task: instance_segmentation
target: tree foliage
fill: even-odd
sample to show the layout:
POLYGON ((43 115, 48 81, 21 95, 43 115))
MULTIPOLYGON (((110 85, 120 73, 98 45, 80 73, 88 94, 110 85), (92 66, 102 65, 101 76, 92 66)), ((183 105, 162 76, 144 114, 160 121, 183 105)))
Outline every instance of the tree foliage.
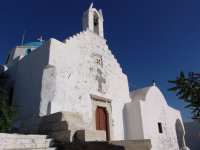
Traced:
POLYGON ((11 124, 16 114, 16 110, 12 107, 7 105, 7 97, 5 92, 1 89, 0 90, 0 132, 10 132, 11 130, 11 124))
POLYGON ((200 120, 200 75, 196 74, 193 74, 193 73, 187 76, 182 72, 180 72, 180 74, 175 80, 167 81, 170 83, 174 85, 176 85, 175 86, 167 90, 172 91, 173 91, 177 93, 176 95, 180 97, 178 98, 181 99, 185 101, 188 105, 185 106, 185 108, 189 108, 193 110, 192 111, 193 119, 198 120, 200 120))
POLYGON ((11 124, 13 120, 16 115, 16 109, 10 106, 8 106, 7 102, 8 98, 7 100, 7 95, 5 91, 0 87, 0 132, 10 132, 11 130, 11 124))

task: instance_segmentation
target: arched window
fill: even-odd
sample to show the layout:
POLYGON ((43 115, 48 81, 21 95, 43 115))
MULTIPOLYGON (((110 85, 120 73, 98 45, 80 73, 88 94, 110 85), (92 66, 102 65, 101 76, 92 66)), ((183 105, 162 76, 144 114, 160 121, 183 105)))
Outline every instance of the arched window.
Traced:
POLYGON ((29 48, 30 49, 26 49, 25 54, 25 55, 29 55, 27 54, 31 53, 31 49, 29 48))
POLYGON ((93 19, 94 25, 94 26, 98 26, 99 22, 99 19, 97 14, 95 12, 94 14, 94 19, 93 17, 94 21, 93 19))

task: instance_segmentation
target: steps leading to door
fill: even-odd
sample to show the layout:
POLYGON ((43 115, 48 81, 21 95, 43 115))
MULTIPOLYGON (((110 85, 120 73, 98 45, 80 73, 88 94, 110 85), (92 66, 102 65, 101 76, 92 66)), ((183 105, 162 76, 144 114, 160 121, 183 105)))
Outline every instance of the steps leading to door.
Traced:
POLYGON ((92 130, 90 129, 87 123, 84 122, 81 115, 77 113, 65 112, 59 112, 52 114, 42 117, 42 119, 38 132, 42 134, 48 134, 52 137, 58 141, 63 142, 82 141, 104 141, 106 140, 106 136, 105 131, 101 130, 102 131, 92 130))

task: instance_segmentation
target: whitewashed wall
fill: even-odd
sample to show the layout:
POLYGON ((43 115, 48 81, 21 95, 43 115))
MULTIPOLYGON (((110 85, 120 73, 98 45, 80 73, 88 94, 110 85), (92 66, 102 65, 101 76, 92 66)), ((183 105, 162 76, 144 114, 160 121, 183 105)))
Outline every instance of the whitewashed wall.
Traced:
MULTIPOLYGON (((134 105, 135 101, 139 102, 140 106, 141 107, 136 109, 141 112, 136 113, 141 113, 142 123, 141 125, 143 129, 143 135, 144 139, 151 139, 153 150, 169 150, 167 149, 174 150, 179 150, 177 139, 176 130, 175 128, 176 120, 179 119, 183 125, 181 116, 179 111, 176 110, 168 106, 164 97, 160 91, 156 86, 152 86, 137 91, 130 94, 133 100, 132 104, 127 104, 128 106, 126 108, 130 114, 127 114, 130 116, 135 113, 134 106, 131 107, 131 105, 134 105), (159 133, 158 126, 158 122, 162 123, 163 133, 159 133)), ((135 139, 134 133, 136 132, 136 128, 132 128, 133 131, 129 130, 128 139, 132 140, 135 139)), ((126 126, 134 126, 132 125, 136 122, 132 122, 126 126)), ((132 118, 133 121, 136 118, 132 118)))
POLYGON ((46 44, 39 48, 35 50, 34 51, 11 66, 5 73, 9 76, 8 87, 14 85, 13 102, 12 104, 17 107, 18 114, 18 118, 17 121, 14 126, 16 127, 23 126, 22 123, 26 124, 26 126, 30 128, 28 132, 35 132, 30 130, 36 130, 33 127, 37 120, 39 116, 39 110, 41 97, 41 93, 42 77, 44 67, 48 64, 49 43, 47 42, 46 44))
POLYGON ((133 139, 137 140, 138 139, 144 139, 144 136, 142 122, 141 109, 140 102, 138 101, 135 101, 128 103, 124 106, 126 107, 125 112, 126 116, 125 114, 126 123, 125 121, 126 126, 125 133, 125 138, 126 140, 133 139))
MULTIPOLYGON (((92 129, 92 108, 91 100, 90 95, 91 94, 107 98, 112 100, 112 122, 111 122, 113 130, 112 140, 120 140, 124 139, 124 133, 123 112, 124 104, 131 101, 129 94, 128 84, 126 75, 122 73, 122 71, 119 65, 106 44, 106 40, 88 30, 84 31, 71 38, 63 43, 54 39, 51 39, 49 66, 54 66, 53 72, 48 72, 55 77, 55 83, 51 83, 56 86, 48 86, 48 88, 42 88, 42 98, 40 110, 41 115, 45 115, 50 102, 51 109, 50 107, 51 112, 49 113, 54 113, 60 111, 78 112, 78 113, 82 114, 84 121, 88 123, 91 129, 92 129), (106 79, 106 83, 103 88, 103 92, 98 92, 98 83, 96 79, 97 71, 97 65, 93 54, 98 54, 102 56, 103 64, 103 68, 100 68, 102 72, 102 77, 106 79), (47 95, 49 90, 53 92, 50 92, 52 96, 47 95)), ((43 84, 51 84, 48 78, 50 75, 43 76, 43 84)))

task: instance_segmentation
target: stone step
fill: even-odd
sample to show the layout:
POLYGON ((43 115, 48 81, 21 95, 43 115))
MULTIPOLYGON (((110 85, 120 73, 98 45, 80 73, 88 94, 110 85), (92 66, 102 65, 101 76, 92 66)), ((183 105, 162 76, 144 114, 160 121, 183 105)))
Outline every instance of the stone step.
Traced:
POLYGON ((68 121, 82 121, 82 119, 81 115, 77 113, 63 112, 60 112, 52 114, 42 117, 42 123, 44 124, 49 123, 53 123, 67 120, 68 121))
POLYGON ((152 148, 151 141, 149 140, 145 140, 141 139, 143 140, 137 140, 121 141, 111 141, 110 143, 114 145, 122 146, 126 149, 124 150, 150 150, 152 148))
MULTIPOLYGON (((1 133, 0 136, 0 150, 9 149, 48 149, 54 146, 54 139, 46 139, 49 137, 46 135, 29 135, 15 134, 11 134, 1 133)), ((54 147, 52 150, 55 149, 54 147)))
POLYGON ((54 140, 50 139, 41 139, 37 138, 39 139, 35 138, 34 139, 26 138, 4 138, 6 139, 1 139, 1 141, 3 141, 7 143, 13 142, 16 143, 49 143, 54 140))
POLYGON ((64 130, 81 130, 89 128, 88 126, 87 128, 87 124, 82 121, 78 120, 77 121, 73 120, 72 121, 68 120, 70 121, 64 121, 52 123, 41 124, 39 127, 39 132, 43 134, 51 132, 54 132, 64 130))
POLYGON ((54 141, 51 139, 2 139, 2 141, 0 143, 2 143, 3 147, 7 149, 20 148, 48 148, 53 146, 54 145, 54 141))
POLYGON ((58 148, 24 148, 16 149, 18 148, 14 149, 3 149, 6 150, 56 150, 58 148))
POLYGON ((103 130, 77 130, 76 133, 76 140, 79 141, 106 141, 106 132, 103 130))
POLYGON ((62 149, 69 150, 83 150, 81 149, 88 150, 151 150, 152 147, 151 142, 150 140, 134 140, 132 141, 117 141, 111 142, 113 141, 107 142, 96 142, 98 141, 92 142, 74 142, 76 143, 71 142, 65 143, 61 145, 62 147, 62 149))
POLYGON ((27 135, 21 134, 12 134, 0 133, 0 139, 10 138, 11 139, 17 138, 17 139, 21 138, 19 139, 24 139, 28 138, 31 139, 29 138, 34 139, 32 138, 40 139, 44 139, 48 138, 48 135, 39 135, 31 134, 27 135))
POLYGON ((50 133, 51 137, 55 138, 57 141, 64 142, 71 142, 75 140, 75 136, 76 130, 62 130, 60 131, 52 132, 50 133))

